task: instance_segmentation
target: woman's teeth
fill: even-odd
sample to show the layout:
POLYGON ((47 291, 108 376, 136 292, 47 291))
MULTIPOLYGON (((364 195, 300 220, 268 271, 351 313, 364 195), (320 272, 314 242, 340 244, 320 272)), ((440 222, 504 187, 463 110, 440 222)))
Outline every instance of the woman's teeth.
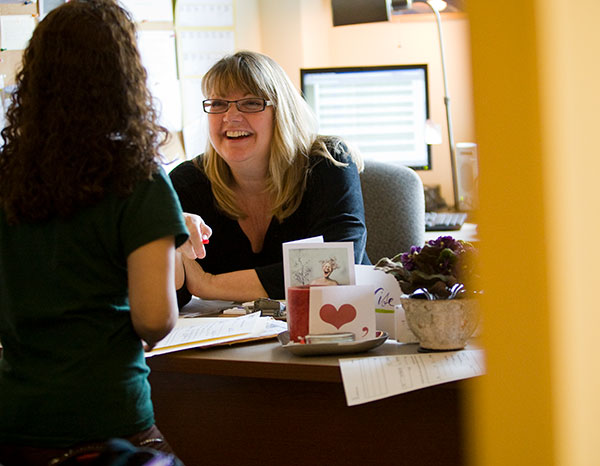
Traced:
POLYGON ((226 134, 227 137, 232 138, 236 138, 240 137, 249 136, 250 133, 249 133, 245 131, 227 131, 226 134))

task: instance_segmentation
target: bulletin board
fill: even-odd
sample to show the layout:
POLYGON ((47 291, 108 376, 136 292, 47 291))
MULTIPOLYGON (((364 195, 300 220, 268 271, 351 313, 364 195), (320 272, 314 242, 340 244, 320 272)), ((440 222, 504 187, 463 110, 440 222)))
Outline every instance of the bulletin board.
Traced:
MULTIPOLYGON (((233 52, 235 47, 235 0, 120 0, 120 4, 130 12, 137 24, 138 34, 138 45, 143 63, 148 73, 148 85, 157 103, 162 124, 168 128, 172 136, 170 143, 163 149, 165 157, 172 161, 171 168, 178 162, 193 157, 204 150, 207 138, 206 117, 202 110, 200 80, 213 63, 226 54, 233 52)), ((0 78, 0 88, 5 99, 20 67, 23 49, 28 41, 20 37, 28 28, 14 26, 20 20, 35 26, 42 15, 68 0, 11 1, 0 0, 0 78), (23 45, 17 49, 20 38, 23 45)))
MULTIPOLYGON (((21 63, 22 49, 8 49, 2 39, 5 37, 0 37, 0 74, 4 79, 4 85, 9 85, 14 84, 16 75, 21 63)), ((31 18, 35 24, 39 16, 37 3, 20 1, 12 3, 0 3, 0 18, 8 16, 12 17, 7 19, 17 18, 21 16, 31 18)), ((1 35, 3 30, 0 30, 1 35)), ((2 25, 0 22, 0 29, 2 25)))

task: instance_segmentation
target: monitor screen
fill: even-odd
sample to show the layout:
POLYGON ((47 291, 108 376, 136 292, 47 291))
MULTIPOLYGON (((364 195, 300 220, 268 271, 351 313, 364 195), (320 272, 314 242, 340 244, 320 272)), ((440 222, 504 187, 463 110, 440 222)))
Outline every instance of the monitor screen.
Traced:
POLYGON ((425 139, 426 120, 429 116, 427 70, 427 65, 397 65, 387 66, 301 69, 301 87, 305 99, 315 112, 319 123, 319 133, 338 136, 358 147, 364 158, 405 165, 417 170, 431 170, 430 148, 425 139))

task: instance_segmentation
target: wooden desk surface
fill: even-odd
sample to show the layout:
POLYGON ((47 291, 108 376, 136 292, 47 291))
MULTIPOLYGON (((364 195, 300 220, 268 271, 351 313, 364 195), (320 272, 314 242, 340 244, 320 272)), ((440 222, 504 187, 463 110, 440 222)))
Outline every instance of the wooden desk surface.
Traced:
POLYGON ((153 371, 226 376, 265 378, 322 382, 342 382, 338 361, 342 358, 353 358, 418 353, 418 344, 401 344, 389 339, 382 345, 372 350, 363 353, 321 356, 296 356, 281 346, 276 339, 228 346, 221 346, 202 349, 189 350, 152 357, 147 361, 153 371))
POLYGON ((465 463, 463 404, 468 380, 447 383, 352 407, 347 406, 340 372, 338 359, 414 353, 419 349, 416 344, 403 345, 392 340, 367 353, 311 357, 295 356, 280 346, 276 340, 178 352, 150 358, 152 395, 158 426, 186 466, 235 465, 251 466, 288 465, 368 465, 415 464, 460 466, 465 463))

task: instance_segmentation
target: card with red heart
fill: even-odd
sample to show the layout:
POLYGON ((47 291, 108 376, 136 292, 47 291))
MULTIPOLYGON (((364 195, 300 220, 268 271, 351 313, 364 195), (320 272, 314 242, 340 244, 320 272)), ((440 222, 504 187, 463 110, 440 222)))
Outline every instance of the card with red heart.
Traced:
POLYGON ((375 338, 376 331, 375 324, 374 290, 372 286, 363 286, 349 285, 347 286, 316 286, 310 287, 309 307, 309 320, 308 324, 309 334, 317 334, 347 332, 354 332, 356 341, 375 338))

